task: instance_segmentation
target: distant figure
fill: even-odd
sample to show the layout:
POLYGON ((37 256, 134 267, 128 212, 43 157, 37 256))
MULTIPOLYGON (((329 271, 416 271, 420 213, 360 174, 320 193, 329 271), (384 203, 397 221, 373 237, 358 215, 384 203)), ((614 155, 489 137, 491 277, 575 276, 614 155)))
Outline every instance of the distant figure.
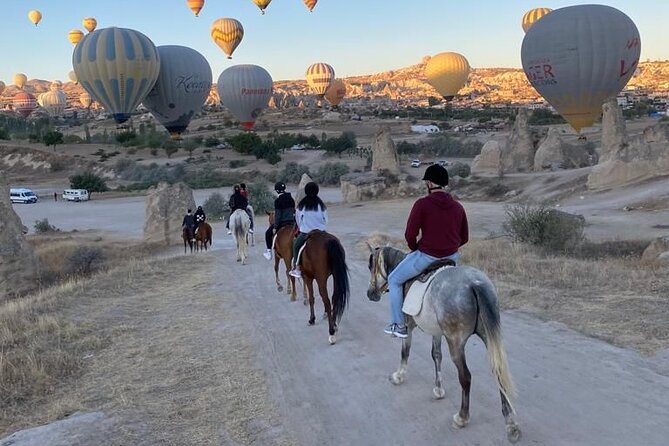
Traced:
POLYGON ((196 235, 198 230, 200 226, 200 225, 206 221, 206 215, 202 207, 203 206, 198 206, 197 209, 194 214, 195 220, 195 233, 196 235))
POLYGON ((54 192, 54 201, 57 202, 58 200, 58 196, 57 192, 54 192))
POLYGON ((271 260, 272 255, 271 252, 274 235, 282 226, 295 223, 295 202, 290 193, 286 191, 286 185, 282 182, 277 182, 274 187, 275 191, 278 195, 274 202, 274 208, 275 212, 274 217, 274 224, 269 227, 265 234, 266 246, 266 250, 263 255, 267 260, 271 260))
MULTIPOLYGON (((241 185, 233 185, 233 193, 229 200, 230 215, 231 217, 235 210, 240 209, 244 210, 249 216, 251 226, 249 230, 250 233, 253 233, 253 220, 249 212, 248 207, 248 200, 242 195, 241 190, 241 185)), ((230 218, 229 217, 226 224, 226 228, 229 236, 231 233, 229 226, 230 218)))
POLYGON ((188 234, 191 238, 191 241, 194 241, 194 234, 196 222, 193 214, 191 209, 188 209, 186 214, 183 219, 182 225, 182 229, 188 229, 188 234))

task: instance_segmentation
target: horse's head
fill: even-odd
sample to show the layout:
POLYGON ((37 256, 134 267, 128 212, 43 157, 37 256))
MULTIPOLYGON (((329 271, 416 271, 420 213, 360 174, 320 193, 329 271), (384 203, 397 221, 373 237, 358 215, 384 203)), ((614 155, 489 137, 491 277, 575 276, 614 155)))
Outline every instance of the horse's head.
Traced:
POLYGON ((384 262, 383 248, 373 248, 368 244, 370 252, 368 267, 371 275, 369 285, 367 292, 367 296, 371 301, 378 302, 380 299, 382 294, 388 290, 387 274, 384 262))

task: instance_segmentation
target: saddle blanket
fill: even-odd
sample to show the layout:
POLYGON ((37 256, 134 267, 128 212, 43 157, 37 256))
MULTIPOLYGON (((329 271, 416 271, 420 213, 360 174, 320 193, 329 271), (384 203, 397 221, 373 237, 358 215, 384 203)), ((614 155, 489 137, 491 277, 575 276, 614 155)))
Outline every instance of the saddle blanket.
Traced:
POLYGON ((410 285, 409 289, 406 293, 402 309, 403 313, 412 316, 418 315, 422 309, 424 297, 427 289, 438 273, 447 268, 454 267, 449 265, 441 267, 434 271, 432 275, 424 282, 416 280, 410 285))

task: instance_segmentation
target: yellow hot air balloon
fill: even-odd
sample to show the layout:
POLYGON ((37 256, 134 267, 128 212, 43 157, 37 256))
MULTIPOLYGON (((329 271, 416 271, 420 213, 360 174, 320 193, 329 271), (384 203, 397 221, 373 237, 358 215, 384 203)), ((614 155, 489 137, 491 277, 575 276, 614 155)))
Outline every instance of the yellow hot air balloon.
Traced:
POLYGON ((556 9, 537 22, 529 29, 522 42, 521 53, 522 66, 530 83, 568 122, 579 133, 583 127, 591 126, 600 116, 604 102, 618 94, 634 74, 639 62, 641 45, 639 32, 633 21, 621 11, 605 5, 579 5, 556 9))
POLYGON ((14 85, 16 85, 19 89, 23 89, 25 85, 27 82, 27 77, 25 74, 21 73, 16 73, 18 74, 15 74, 13 79, 14 85))
POLYGON ((233 53, 242 40, 244 35, 244 30, 242 24, 237 20, 230 18, 220 18, 213 23, 211 29, 211 36, 213 40, 224 52, 228 57, 228 59, 231 59, 233 53))
POLYGON ((189 9, 194 13, 196 17, 198 17, 200 12, 204 6, 205 2, 204 0, 187 0, 186 2, 189 9))
POLYGON ((451 100, 466 83, 469 75, 470 69, 469 63, 465 57, 457 53, 451 52, 444 52, 436 55, 429 60, 425 67, 424 73, 428 83, 434 87, 446 100, 451 100))
POLYGON ((0 81, 0 95, 2 94, 6 87, 5 83, 2 81, 0 81))
POLYGON ((78 83, 78 80, 75 72, 74 71, 70 71, 68 75, 68 77, 70 80, 71 81, 75 83, 75 84, 78 83))
POLYGON ((264 11, 271 2, 273 0, 252 0, 255 5, 258 6, 261 12, 261 14, 265 14, 265 12, 264 11))
POLYGON ((332 106, 337 106, 342 101, 346 94, 346 85, 342 79, 336 79, 331 85, 325 93, 325 97, 332 106))
POLYGON ((81 31, 77 29, 72 29, 68 34, 68 38, 70 42, 74 45, 75 45, 80 42, 84 35, 85 34, 81 31))
POLYGON ((28 16, 29 20, 36 26, 38 25, 42 18, 42 15, 40 11, 36 10, 33 10, 29 11, 28 16))
POLYGON ((306 73, 306 80, 308 84, 317 95, 322 98, 335 79, 335 72, 332 66, 325 63, 316 63, 309 66, 306 73))
POLYGON ((303 0, 304 2, 304 3, 310 12, 312 12, 316 5, 318 0, 303 0))
POLYGON ((82 24, 83 26, 89 33, 94 31, 96 29, 97 25, 97 21, 95 18, 91 17, 87 17, 83 19, 82 24))
POLYGON ((521 24, 524 31, 526 33, 534 23, 553 10, 549 8, 541 8, 536 8, 529 11, 524 14, 522 20, 521 24))

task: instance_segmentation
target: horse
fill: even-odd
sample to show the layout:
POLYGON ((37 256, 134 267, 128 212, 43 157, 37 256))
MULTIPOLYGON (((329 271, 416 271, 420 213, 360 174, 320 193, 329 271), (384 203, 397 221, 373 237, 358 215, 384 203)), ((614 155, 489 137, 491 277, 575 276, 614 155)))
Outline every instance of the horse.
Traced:
POLYGON ((187 251, 187 246, 191 247, 190 248, 190 251, 192 254, 194 246, 193 240, 194 238, 193 230, 187 226, 184 226, 182 230, 182 238, 184 242, 184 253, 188 252, 187 251))
MULTIPOLYGON (((499 310, 495 288, 489 278, 480 270, 467 266, 456 266, 443 269, 436 273, 423 295, 422 307, 414 317, 405 314, 409 336, 403 340, 399 368, 389 377, 392 384, 399 385, 404 381, 411 344, 413 328, 418 327, 433 337, 432 350, 436 378, 433 393, 436 399, 444 398, 445 393, 442 387, 441 364, 441 346, 442 336, 446 337, 452 361, 456 366, 462 391, 460 411, 453 416, 453 423, 456 428, 463 428, 469 423, 469 402, 471 383, 471 375, 466 363, 465 345, 471 335, 476 334, 487 347, 492 372, 496 379, 502 402, 502 413, 505 419, 508 440, 514 443, 520 439, 521 431, 513 416, 515 412, 509 400, 515 392, 502 342, 499 310)), ((377 248, 369 247, 371 253, 369 259, 370 280, 367 296, 372 301, 379 301, 383 292, 387 291, 389 274, 405 257, 407 253, 391 247, 377 248)))
POLYGON ((250 220, 248 214, 242 209, 236 209, 230 217, 230 228, 235 237, 237 246, 237 261, 246 264, 246 259, 248 255, 248 242, 247 238, 250 225, 250 220))
POLYGON ((331 345, 336 342, 335 332, 346 307, 350 293, 348 272, 348 268, 345 261, 345 251, 337 237, 324 231, 315 230, 310 232, 298 258, 301 267, 302 277, 307 288, 310 313, 309 325, 314 325, 315 321, 314 306, 314 292, 313 281, 315 280, 325 308, 329 326, 329 335, 328 340, 331 345), (332 306, 328 295, 327 282, 329 276, 333 276, 332 306))
POLYGON ((207 252, 207 245, 212 246, 212 227, 206 222, 202 222, 198 227, 195 234, 195 245, 196 251, 202 248, 207 252))

